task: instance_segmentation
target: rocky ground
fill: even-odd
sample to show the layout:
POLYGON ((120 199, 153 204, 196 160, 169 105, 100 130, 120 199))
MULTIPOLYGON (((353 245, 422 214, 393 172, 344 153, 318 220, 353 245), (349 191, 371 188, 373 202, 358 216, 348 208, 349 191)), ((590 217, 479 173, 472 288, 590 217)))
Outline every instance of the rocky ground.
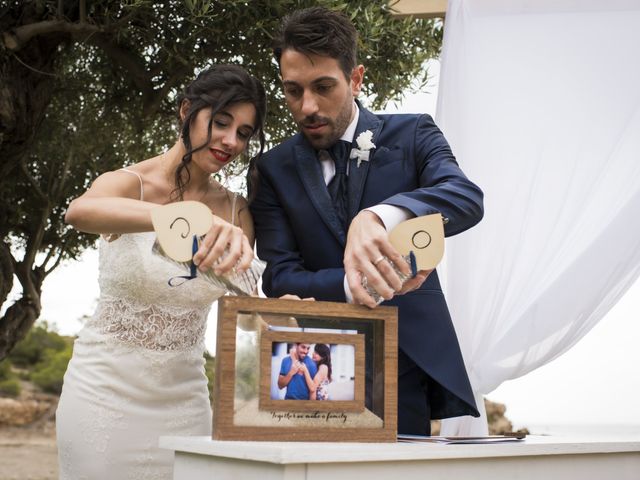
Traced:
POLYGON ((55 438, 55 427, 53 422, 48 422, 38 428, 12 427, 0 427, 0 480, 54 480, 58 479, 57 452, 55 438))
POLYGON ((54 417, 58 399, 57 396, 44 394, 35 390, 29 382, 23 382, 21 395, 17 399, 7 398, 0 398, 0 480, 53 480, 58 479, 57 454, 54 417))

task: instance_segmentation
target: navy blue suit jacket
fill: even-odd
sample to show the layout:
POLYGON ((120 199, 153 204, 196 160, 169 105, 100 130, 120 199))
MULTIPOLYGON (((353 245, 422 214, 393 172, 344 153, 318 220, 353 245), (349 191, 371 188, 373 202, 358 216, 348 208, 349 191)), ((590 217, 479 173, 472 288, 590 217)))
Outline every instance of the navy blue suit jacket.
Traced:
MULTIPOLYGON (((343 262, 346 234, 336 216, 323 178, 321 166, 314 150, 300 132, 263 155, 256 163, 259 175, 254 198, 250 206, 255 224, 258 257, 269 262, 263 277, 263 290, 267 296, 276 297, 289 293, 320 300, 346 302, 343 285, 344 271, 343 262)), ((350 160, 348 182, 350 219, 362 209, 382 203, 405 208, 417 216, 440 212, 448 221, 445 226, 445 235, 450 236, 464 231, 476 224, 483 216, 482 191, 466 177, 459 167, 446 140, 430 116, 410 114, 376 115, 360 107, 360 115, 354 139, 363 131, 372 130, 375 147, 369 160, 358 167, 355 159, 350 160)), ((399 347, 436 382, 436 390, 430 392, 432 418, 443 418, 467 414, 478 415, 453 326, 437 275, 435 270, 419 289, 384 303, 399 306, 399 347)))

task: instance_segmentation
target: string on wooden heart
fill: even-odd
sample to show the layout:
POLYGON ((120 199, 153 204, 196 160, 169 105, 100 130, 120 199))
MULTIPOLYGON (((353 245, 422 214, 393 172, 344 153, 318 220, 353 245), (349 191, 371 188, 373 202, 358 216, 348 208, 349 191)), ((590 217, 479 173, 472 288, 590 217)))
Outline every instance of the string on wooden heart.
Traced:
MULTIPOLYGON (((172 277, 168 281, 169 286, 175 287, 183 284, 187 281, 191 280, 197 277, 197 268, 192 259, 190 265, 189 275, 177 276, 172 277), (180 279, 184 280, 178 283, 174 282, 176 280, 180 280, 180 279)), ((197 235, 193 235, 192 248, 192 255, 195 255, 199 248, 197 235)))

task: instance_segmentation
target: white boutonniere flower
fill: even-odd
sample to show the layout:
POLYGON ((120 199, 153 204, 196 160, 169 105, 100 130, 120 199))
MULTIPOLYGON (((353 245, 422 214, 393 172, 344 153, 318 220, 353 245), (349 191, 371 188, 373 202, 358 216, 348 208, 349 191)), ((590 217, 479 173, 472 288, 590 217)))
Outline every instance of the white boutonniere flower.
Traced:
POLYGON ((370 130, 366 130, 359 135, 356 139, 356 141, 358 148, 353 148, 350 154, 350 158, 357 158, 357 167, 359 167, 362 161, 369 161, 370 154, 370 150, 376 148, 375 144, 372 141, 373 134, 370 130))

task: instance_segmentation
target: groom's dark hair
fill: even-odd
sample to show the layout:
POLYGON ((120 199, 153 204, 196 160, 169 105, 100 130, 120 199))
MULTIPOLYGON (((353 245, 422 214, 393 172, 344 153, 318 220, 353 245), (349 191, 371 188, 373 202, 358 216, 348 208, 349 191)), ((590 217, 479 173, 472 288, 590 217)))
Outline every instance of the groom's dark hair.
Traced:
POLYGON ((274 55, 279 65, 283 52, 289 48, 307 55, 312 54, 330 57, 338 60, 339 64, 347 79, 349 79, 357 61, 357 45, 358 33, 349 18, 345 14, 322 7, 313 7, 295 11, 282 19, 280 27, 273 40, 273 47, 274 55))

